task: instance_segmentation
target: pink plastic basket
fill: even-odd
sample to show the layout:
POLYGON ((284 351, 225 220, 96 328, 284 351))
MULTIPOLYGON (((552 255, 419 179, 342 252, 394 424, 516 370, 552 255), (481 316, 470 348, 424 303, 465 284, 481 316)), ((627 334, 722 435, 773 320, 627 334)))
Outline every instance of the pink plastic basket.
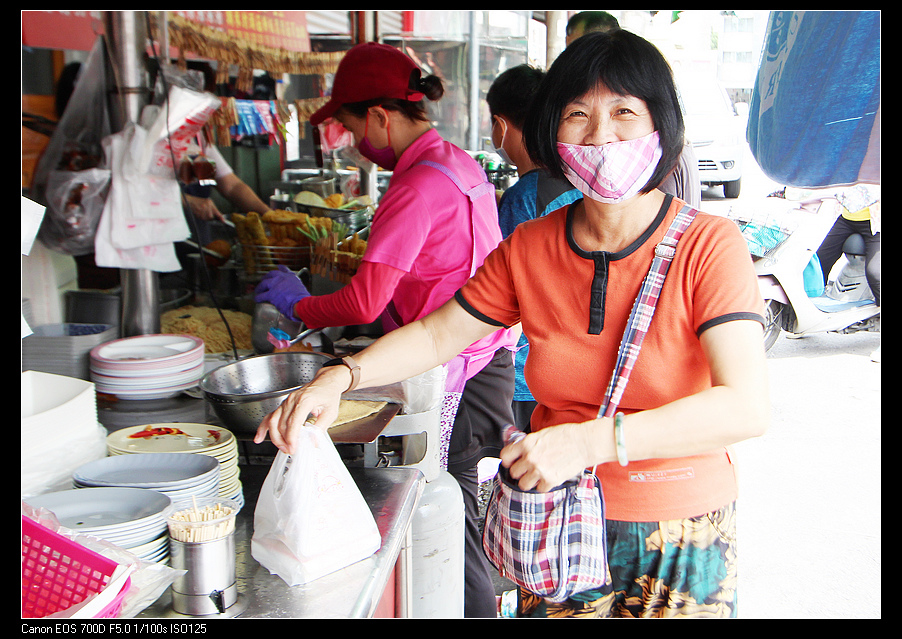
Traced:
MULTIPOLYGON (((102 591, 108 584, 118 564, 107 558, 43 526, 23 515, 22 520, 22 616, 36 618, 43 617, 69 608, 102 591)), ((116 617, 121 609, 123 599, 129 585, 130 578, 120 592, 96 617, 109 618, 116 617)))

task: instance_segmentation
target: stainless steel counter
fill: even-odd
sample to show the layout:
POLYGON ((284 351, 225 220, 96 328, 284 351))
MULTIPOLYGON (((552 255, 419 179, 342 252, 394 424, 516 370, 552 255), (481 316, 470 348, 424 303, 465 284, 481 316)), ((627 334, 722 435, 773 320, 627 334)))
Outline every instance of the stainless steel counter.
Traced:
MULTIPOLYGON (((376 554, 305 585, 290 587, 277 575, 272 574, 251 556, 250 544, 253 533, 253 517, 258 493, 270 466, 258 463, 240 466, 245 505, 236 520, 236 575, 240 600, 221 616, 247 618, 363 618, 373 616, 387 588, 393 588, 396 616, 406 616, 410 610, 411 592, 410 556, 412 543, 411 523, 425 485, 425 479, 418 469, 399 467, 373 468, 350 467, 349 471, 370 508, 382 537, 382 546, 376 554)), ((104 405, 99 412, 101 421, 110 431, 136 424, 184 421, 212 423, 216 420, 202 419, 204 401, 184 399, 163 401, 139 411, 141 402, 124 402, 117 405, 104 405), (147 419, 157 410, 156 419, 147 419)), ((182 617, 171 609, 171 597, 168 591, 140 614, 140 618, 182 617)))
MULTIPOLYGON (((237 616, 241 618, 364 618, 373 616, 387 588, 394 588, 395 610, 399 616, 405 616, 410 610, 410 576, 411 522, 425 484, 422 473, 415 469, 399 468, 382 468, 376 469, 350 468, 350 472, 370 507, 382 537, 382 546, 375 555, 304 585, 289 587, 280 577, 272 574, 251 556, 250 543, 253 533, 253 503, 247 503, 239 515, 236 524, 236 574, 240 600, 234 607, 244 610, 237 616), (396 583, 391 580, 395 566, 396 583)), ((141 618, 180 617, 171 608, 171 600, 168 592, 140 614, 141 618)), ((228 609, 223 616, 234 616, 228 609)))

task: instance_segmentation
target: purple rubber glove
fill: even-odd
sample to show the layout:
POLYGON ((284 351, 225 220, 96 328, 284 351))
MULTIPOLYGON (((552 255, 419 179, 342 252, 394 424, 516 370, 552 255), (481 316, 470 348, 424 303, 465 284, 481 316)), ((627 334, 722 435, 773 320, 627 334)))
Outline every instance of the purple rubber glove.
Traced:
POLYGON ((255 290, 255 301, 259 303, 266 302, 271 303, 285 316, 295 322, 302 321, 294 315, 294 307, 301 300, 311 295, 295 273, 282 264, 276 269, 266 274, 255 290))

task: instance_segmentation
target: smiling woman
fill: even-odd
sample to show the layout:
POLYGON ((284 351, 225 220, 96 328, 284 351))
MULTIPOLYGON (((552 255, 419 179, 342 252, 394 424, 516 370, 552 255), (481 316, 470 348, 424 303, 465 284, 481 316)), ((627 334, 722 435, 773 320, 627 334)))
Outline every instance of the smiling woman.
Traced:
MULTIPOLYGON (((521 588, 518 616, 736 616, 736 564, 733 512, 738 491, 735 470, 727 446, 765 432, 770 411, 762 335, 763 303, 744 239, 731 219, 695 212, 686 203, 655 188, 673 170, 683 147, 683 122, 670 69, 657 48, 632 33, 583 35, 558 56, 537 90, 524 129, 530 157, 559 178, 583 172, 573 183, 587 197, 515 227, 447 303, 423 318, 392 331, 355 356, 360 374, 358 389, 400 381, 440 364, 500 327, 520 325, 531 347, 523 372, 537 403, 525 436, 500 450, 501 463, 520 490, 544 493, 590 469, 603 485, 607 547, 608 585, 578 593, 564 603, 552 603, 521 588), (625 329, 632 324, 634 303, 645 323, 640 357, 632 347, 624 356, 634 358, 630 381, 617 400, 606 401, 622 341, 638 349, 625 329), (661 282, 653 317, 644 281, 661 282), (657 268, 661 254, 669 256, 667 275, 657 268), (680 229, 677 245, 671 229, 680 229)), ((294 428, 312 413, 334 415, 350 380, 346 367, 325 367, 307 387, 293 394, 260 428, 278 443, 290 442, 294 428)))
MULTIPOLYGON (((577 101, 606 97, 611 108, 619 106, 624 109, 612 120, 625 125, 629 122, 650 118, 652 127, 660 136, 662 156, 653 174, 641 191, 647 193, 657 186, 675 167, 683 148, 684 126, 671 70, 665 59, 651 43, 625 30, 607 34, 589 34, 588 39, 578 47, 569 46, 555 61, 560 72, 553 77, 546 76, 547 89, 541 92, 541 104, 537 96, 523 129, 533 134, 524 136, 527 150, 534 159, 559 178, 565 177, 561 158, 557 152, 557 142, 589 144, 559 137, 567 123, 567 108, 577 101)), ((632 139, 651 132, 627 131, 625 126, 620 129, 621 140, 632 139)))
POLYGON ((558 132, 558 151, 565 166, 564 172, 569 181, 588 197, 601 202, 615 203, 632 198, 644 187, 654 171, 661 156, 659 138, 646 103, 643 99, 613 93, 606 86, 599 84, 583 96, 567 105, 563 110, 558 132))

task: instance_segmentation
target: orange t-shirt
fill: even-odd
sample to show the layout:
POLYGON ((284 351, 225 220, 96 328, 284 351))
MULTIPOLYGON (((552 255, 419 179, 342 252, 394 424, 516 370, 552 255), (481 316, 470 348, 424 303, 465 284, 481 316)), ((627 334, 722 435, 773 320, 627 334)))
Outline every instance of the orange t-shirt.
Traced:
MULTIPOLYGON (((654 223, 633 244, 618 253, 586 252, 578 247, 571 236, 572 206, 522 224, 487 258, 483 266, 455 297, 473 315, 490 323, 507 326, 520 322, 531 345, 524 376, 538 404, 530 422, 533 432, 556 424, 594 420, 603 400, 631 308, 651 264, 654 250, 684 203, 668 195, 654 223)), ((652 321, 618 409, 626 414, 660 406, 711 387, 710 372, 698 337, 704 330, 724 321, 747 319, 763 322, 764 308, 750 254, 736 224, 725 218, 700 213, 680 240, 652 321)), ((736 499, 736 476, 726 448, 685 458, 636 461, 623 468, 615 462, 598 466, 609 520, 650 521, 694 517, 716 509, 736 499)))

